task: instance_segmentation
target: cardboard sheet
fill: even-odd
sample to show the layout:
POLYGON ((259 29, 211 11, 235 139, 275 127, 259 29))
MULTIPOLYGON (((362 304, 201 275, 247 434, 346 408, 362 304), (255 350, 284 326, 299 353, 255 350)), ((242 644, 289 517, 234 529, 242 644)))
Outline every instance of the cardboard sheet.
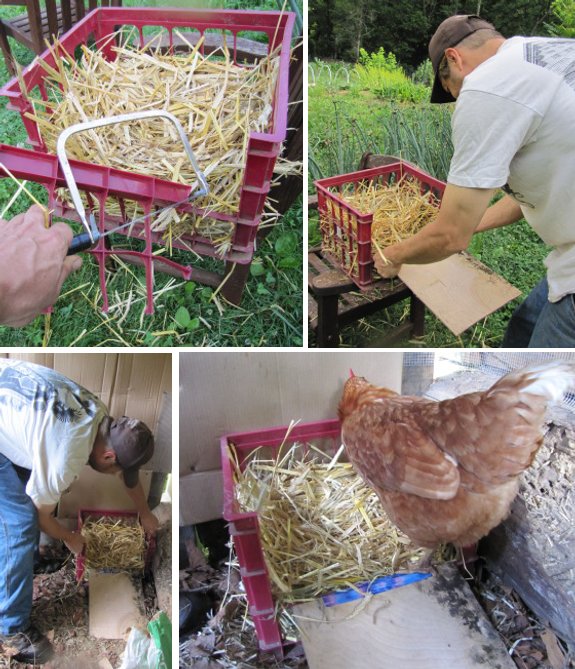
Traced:
POLYGON ((221 518, 223 511, 223 481, 221 469, 193 473, 182 477, 179 481, 180 498, 179 507, 180 526, 196 524, 221 518))
POLYGON ((129 575, 122 573, 117 574, 96 572, 92 571, 89 576, 89 632, 91 636, 107 639, 127 639, 132 626, 146 626, 146 621, 140 610, 138 593, 129 575))
POLYGON ((335 355, 330 352, 307 353, 303 352, 184 352, 180 354, 179 438, 180 458, 180 476, 197 472, 215 470, 221 468, 219 438, 226 433, 246 431, 289 424, 291 420, 314 421, 335 418, 343 386, 352 368, 356 374, 365 376, 372 382, 399 392, 401 387, 402 355, 394 352, 372 354, 356 351, 343 351, 335 355))
POLYGON ((425 265, 403 265, 399 275, 402 280, 446 327, 457 336, 473 325, 520 295, 519 290, 467 253, 459 253, 439 262, 425 265))
POLYGON ((372 596, 370 600, 358 600, 327 608, 318 600, 295 606, 292 612, 302 632, 302 642, 310 669, 420 669, 444 669, 451 666, 460 669, 513 669, 515 665, 508 655, 505 646, 487 619, 463 578, 450 566, 443 566, 439 573, 424 581, 372 596))

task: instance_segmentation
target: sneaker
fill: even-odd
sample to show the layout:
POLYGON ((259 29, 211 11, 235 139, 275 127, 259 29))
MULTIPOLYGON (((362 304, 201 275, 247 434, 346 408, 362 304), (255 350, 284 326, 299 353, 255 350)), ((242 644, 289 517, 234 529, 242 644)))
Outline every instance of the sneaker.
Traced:
POLYGON ((49 640, 31 624, 25 631, 7 635, 0 635, 0 641, 4 645, 5 650, 16 651, 14 655, 11 654, 11 658, 19 662, 31 664, 43 664, 49 660, 53 654, 53 647, 49 640))

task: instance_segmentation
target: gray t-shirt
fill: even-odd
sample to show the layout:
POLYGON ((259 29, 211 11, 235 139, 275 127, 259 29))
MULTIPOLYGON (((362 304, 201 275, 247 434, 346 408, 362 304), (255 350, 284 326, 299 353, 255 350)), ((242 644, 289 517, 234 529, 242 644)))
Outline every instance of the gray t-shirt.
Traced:
POLYGON ((447 182, 458 186, 474 188, 502 188, 520 204, 524 217, 544 242, 555 248, 546 259, 551 301, 557 301, 567 294, 575 292, 575 217, 573 213, 575 202, 575 40, 563 39, 514 37, 505 41, 494 56, 485 61, 465 77, 452 120, 452 130, 455 150, 447 182))

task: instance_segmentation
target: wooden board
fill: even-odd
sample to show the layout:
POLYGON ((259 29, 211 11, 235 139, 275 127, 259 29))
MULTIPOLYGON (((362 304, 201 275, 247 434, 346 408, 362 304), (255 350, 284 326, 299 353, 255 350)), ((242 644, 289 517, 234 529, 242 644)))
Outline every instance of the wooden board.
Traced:
POLYGON ((460 669, 516 669, 503 644, 476 601, 467 584, 453 567, 445 565, 431 579, 373 596, 367 603, 351 602, 327 608, 318 600, 294 607, 294 614, 302 632, 302 641, 310 669, 422 669, 444 669, 451 666, 460 669))
POLYGON ((401 279, 434 314, 447 327, 457 336, 473 325, 520 295, 521 292, 467 253, 459 253, 439 262, 423 265, 403 265, 399 275, 401 279))
POLYGON ((480 554, 486 558, 488 567, 514 589, 541 620, 549 624, 557 634, 571 645, 575 646, 575 530, 573 522, 575 507, 575 492, 573 488, 573 478, 575 471, 575 431, 572 426, 562 427, 554 425, 545 437, 544 443, 530 469, 524 473, 520 494, 514 501, 509 517, 489 534, 480 544, 480 554))
POLYGON ((131 628, 135 626, 146 626, 146 621, 141 612, 139 602, 140 597, 129 575, 122 573, 115 574, 91 571, 89 575, 89 634, 94 637, 108 639, 127 639, 131 628))

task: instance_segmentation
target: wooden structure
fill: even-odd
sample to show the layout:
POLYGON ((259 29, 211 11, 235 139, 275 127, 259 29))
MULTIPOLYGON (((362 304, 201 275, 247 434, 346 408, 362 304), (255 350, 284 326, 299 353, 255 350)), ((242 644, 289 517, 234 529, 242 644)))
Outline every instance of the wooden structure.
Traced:
POLYGON ((56 35, 64 33, 85 16, 86 12, 95 8, 100 4, 106 6, 121 6, 121 0, 90 0, 85 4, 84 0, 62 0, 58 3, 54 0, 45 0, 45 9, 40 8, 39 0, 0 0, 0 5, 25 6, 26 12, 12 19, 0 19, 0 46, 8 69, 11 74, 16 73, 8 37, 12 37, 36 54, 42 53, 46 48, 46 40, 56 35))
POLYGON ((378 342, 379 346, 392 345, 407 337, 421 337, 424 333, 425 306, 400 279, 376 281, 369 289, 361 291, 350 278, 317 248, 312 248, 308 254, 308 314, 310 328, 316 330, 316 342, 318 347, 339 347, 339 332, 342 327, 406 299, 410 299, 410 317, 406 323, 396 328, 385 339, 378 342))

